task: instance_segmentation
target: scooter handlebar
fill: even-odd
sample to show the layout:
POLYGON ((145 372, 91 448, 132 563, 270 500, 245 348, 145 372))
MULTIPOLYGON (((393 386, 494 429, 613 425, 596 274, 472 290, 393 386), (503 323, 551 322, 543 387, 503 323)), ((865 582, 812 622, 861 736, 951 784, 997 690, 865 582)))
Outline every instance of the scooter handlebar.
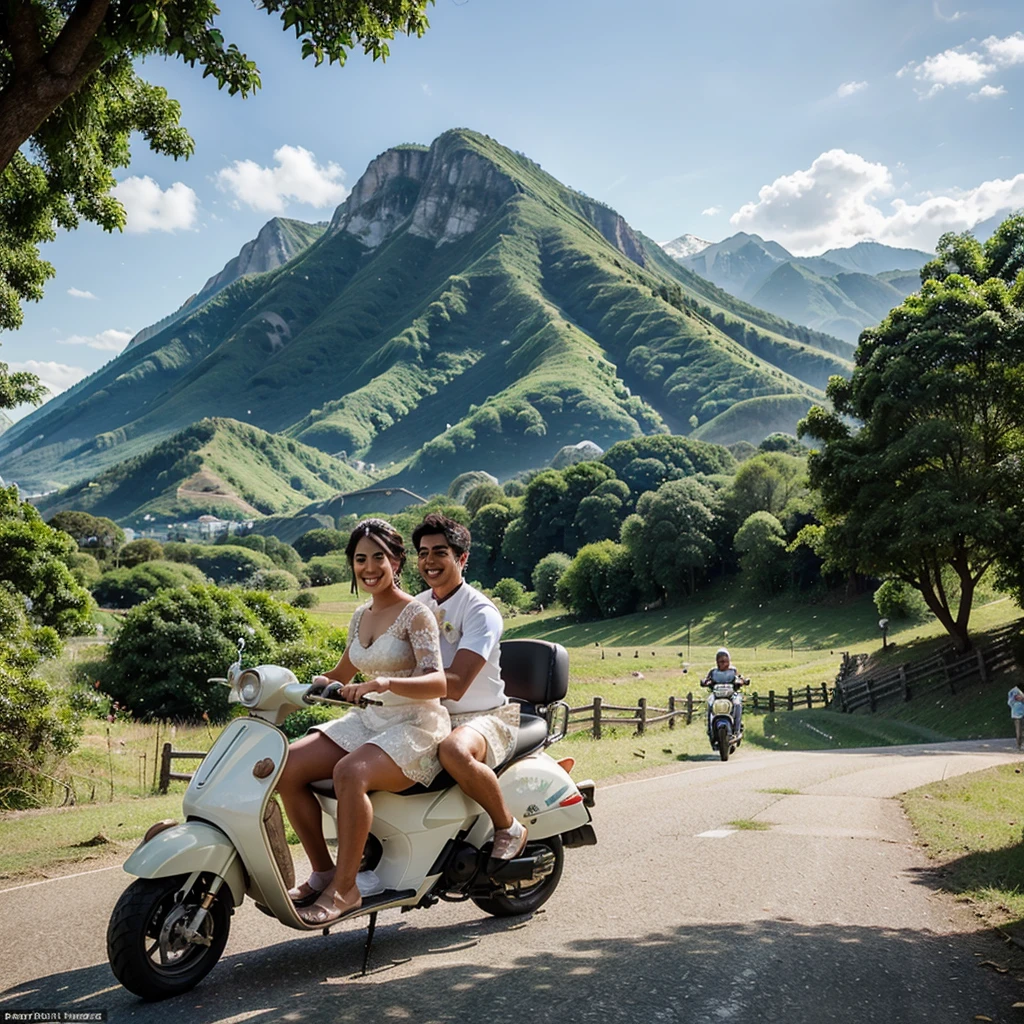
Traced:
POLYGON ((303 698, 305 704, 322 704, 328 706, 340 706, 364 708, 368 706, 383 706, 382 701, 366 696, 355 702, 347 701, 338 696, 343 688, 341 683, 334 681, 321 689, 315 686, 310 687, 303 698))

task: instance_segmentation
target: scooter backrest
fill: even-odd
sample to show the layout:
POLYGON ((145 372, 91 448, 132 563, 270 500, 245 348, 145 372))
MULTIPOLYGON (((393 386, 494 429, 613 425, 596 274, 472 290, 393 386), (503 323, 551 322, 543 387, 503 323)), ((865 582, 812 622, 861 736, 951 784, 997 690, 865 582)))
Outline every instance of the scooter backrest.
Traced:
POLYGON ((504 640, 500 645, 500 666, 507 696, 529 705, 545 705, 565 698, 569 681, 569 660, 567 651, 561 645, 542 640, 528 639, 504 640))

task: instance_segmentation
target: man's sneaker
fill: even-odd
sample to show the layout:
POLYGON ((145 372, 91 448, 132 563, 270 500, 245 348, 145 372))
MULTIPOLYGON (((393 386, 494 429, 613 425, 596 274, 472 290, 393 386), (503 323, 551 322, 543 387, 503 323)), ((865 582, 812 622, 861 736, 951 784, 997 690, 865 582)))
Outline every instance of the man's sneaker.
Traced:
POLYGON ((366 870, 358 873, 356 879, 356 884, 362 897, 369 897, 383 892, 385 887, 380 879, 373 870, 366 870))
POLYGON ((525 848, 527 841, 527 829, 514 817, 511 826, 506 829, 499 829, 495 831, 491 858, 498 860, 511 860, 517 857, 525 848))

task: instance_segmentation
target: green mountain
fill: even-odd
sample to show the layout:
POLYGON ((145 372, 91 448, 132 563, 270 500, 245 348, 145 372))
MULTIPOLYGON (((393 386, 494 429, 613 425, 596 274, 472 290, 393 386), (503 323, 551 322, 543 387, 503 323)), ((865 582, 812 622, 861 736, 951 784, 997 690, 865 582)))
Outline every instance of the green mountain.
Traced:
POLYGON ((708 279, 730 293, 780 317, 855 344, 862 330, 879 322, 896 305, 920 286, 918 271, 930 257, 927 253, 865 241, 846 248, 829 250, 819 256, 796 257, 775 242, 741 232, 686 256, 674 256, 680 265, 708 279))
POLYGON ((399 146, 374 159, 320 237, 290 261, 265 274, 239 278, 186 316, 125 351, 56 407, 44 406, 0 437, 0 472, 38 490, 98 475, 118 462, 138 457, 202 417, 228 417, 332 454, 374 463, 385 484, 430 494, 465 469, 486 469, 503 479, 522 469, 546 464, 561 447, 587 438, 606 448, 617 440, 663 430, 688 433, 695 416, 703 435, 715 440, 718 417, 730 435, 756 442, 763 438, 764 408, 754 400, 774 398, 773 429, 792 429, 833 373, 849 373, 850 346, 746 305, 684 269, 608 207, 565 187, 526 157, 474 132, 454 129, 427 146, 399 146))
POLYGON ((192 519, 204 513, 235 521, 297 511, 314 499, 324 499, 343 491, 357 490, 369 483, 365 475, 316 449, 230 419, 205 419, 153 447, 148 453, 124 461, 90 479, 46 496, 36 504, 46 517, 64 509, 82 510, 133 526, 148 522, 147 516, 160 520, 192 519))

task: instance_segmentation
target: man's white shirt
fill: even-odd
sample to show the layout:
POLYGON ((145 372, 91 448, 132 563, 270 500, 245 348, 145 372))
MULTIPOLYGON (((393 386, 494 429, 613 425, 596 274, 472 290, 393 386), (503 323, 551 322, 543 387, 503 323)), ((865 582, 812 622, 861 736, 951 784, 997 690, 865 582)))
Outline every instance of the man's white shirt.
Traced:
POLYGON ((507 700, 500 673, 499 646, 504 622, 495 605, 482 593, 464 581, 455 592, 443 602, 438 603, 429 589, 416 597, 435 614, 438 621, 443 667, 449 668, 458 650, 471 650, 486 660, 461 700, 455 701, 446 699, 441 701, 451 714, 459 714, 490 709, 505 704, 507 700))

